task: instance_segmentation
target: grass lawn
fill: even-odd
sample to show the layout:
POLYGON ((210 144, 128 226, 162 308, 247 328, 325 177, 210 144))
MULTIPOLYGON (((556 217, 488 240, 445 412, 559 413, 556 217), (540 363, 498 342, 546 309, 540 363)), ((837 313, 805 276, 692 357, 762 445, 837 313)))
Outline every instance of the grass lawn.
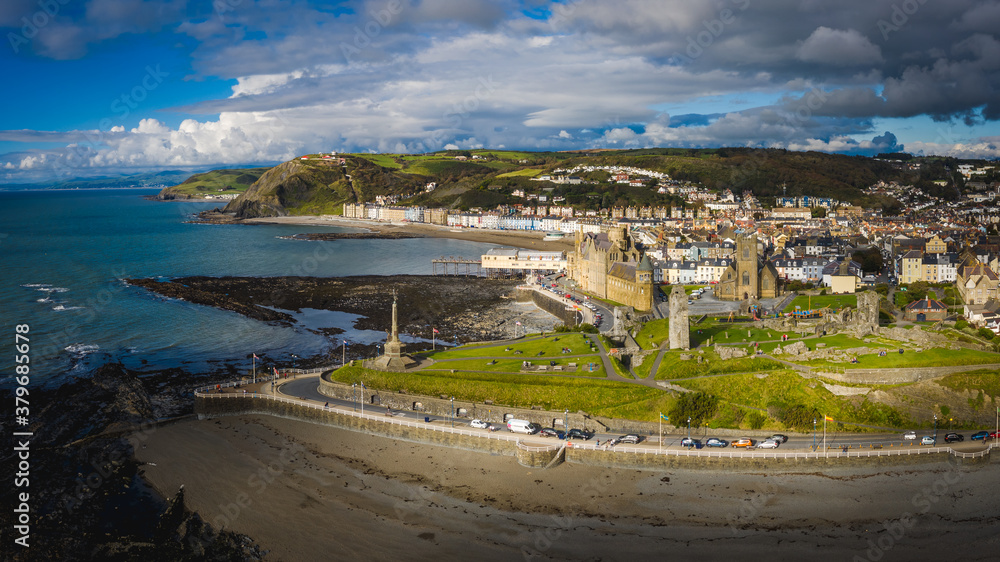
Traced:
MULTIPOLYGON (((705 361, 699 364, 696 359, 697 353, 674 351, 664 352, 664 354, 654 379, 658 380, 687 378, 708 375, 731 373, 767 371, 784 368, 781 363, 766 358, 750 357, 723 360, 713 351, 707 351, 704 355, 705 361), (692 359, 686 360, 680 359, 681 352, 692 355, 692 359)), ((651 368, 651 363, 646 372, 651 368)))
POLYGON ((569 348, 573 355, 591 354, 590 340, 578 333, 560 333, 546 336, 542 339, 532 339, 528 335, 528 341, 520 340, 501 343, 496 345, 480 346, 473 344, 463 346, 429 354, 428 356, 436 360, 484 357, 510 357, 522 360, 535 360, 540 357, 544 357, 548 360, 563 357, 562 348, 569 348), (543 351, 543 356, 537 354, 543 351), (523 352, 517 355, 516 351, 523 352))
POLYGON ((502 405, 527 408, 538 406, 551 410, 582 411, 603 416, 650 421, 655 421, 659 411, 666 411, 672 402, 670 395, 660 390, 634 384, 597 379, 527 375, 503 373, 456 373, 440 372, 392 373, 347 366, 331 373, 333 380, 350 384, 363 381, 369 388, 392 392, 404 391, 409 394, 432 396, 446 395, 455 396, 457 401, 481 403, 486 400, 493 400, 493 409, 502 409, 502 405))
POLYGON ((657 319, 646 323, 635 338, 636 342, 644 349, 657 349, 660 344, 669 339, 669 319, 657 319))
POLYGON ((509 172, 504 173, 497 176, 498 178, 511 177, 535 177, 541 173, 542 169, 527 168, 525 169, 509 172))
MULTIPOLYGON (((458 359, 460 360, 438 362, 431 366, 420 370, 420 372, 441 371, 478 371, 501 372, 521 374, 523 360, 519 359, 511 360, 496 360, 495 364, 490 365, 490 360, 482 359, 458 359)), ((548 358, 539 360, 525 359, 535 365, 545 365, 549 370, 540 372, 537 374, 566 375, 573 375, 603 378, 607 376, 603 368, 603 364, 598 355, 579 358, 565 358, 554 361, 565 370, 553 371, 548 358), (589 363, 595 363, 595 369, 591 372, 588 367, 589 363), (569 363, 576 363, 576 369, 569 369, 569 363)))
POLYGON ((967 349, 952 350, 941 348, 932 348, 917 352, 908 349, 902 354, 891 352, 882 358, 876 355, 864 355, 858 356, 858 364, 837 363, 820 360, 801 362, 801 364, 815 367, 832 366, 850 369, 909 368, 963 365, 976 365, 996 363, 1000 363, 1000 354, 967 349))
POLYGON ((805 295, 799 295, 788 304, 783 311, 786 313, 794 311, 798 307, 803 310, 812 309, 818 309, 828 307, 832 309, 841 309, 848 306, 855 308, 857 307, 857 297, 853 294, 845 294, 843 295, 815 295, 811 296, 805 295))
POLYGON ((386 154, 355 154, 354 156, 366 159, 377 165, 387 168, 394 169, 400 169, 404 166, 398 162, 394 157, 394 155, 386 154))
POLYGON ((761 342, 771 340, 780 340, 783 334, 788 334, 789 339, 798 338, 799 334, 792 332, 781 332, 773 330, 753 328, 751 323, 742 324, 738 323, 713 323, 703 322, 692 329, 690 337, 692 346, 700 345, 707 342, 711 336, 713 343, 744 343, 761 342))

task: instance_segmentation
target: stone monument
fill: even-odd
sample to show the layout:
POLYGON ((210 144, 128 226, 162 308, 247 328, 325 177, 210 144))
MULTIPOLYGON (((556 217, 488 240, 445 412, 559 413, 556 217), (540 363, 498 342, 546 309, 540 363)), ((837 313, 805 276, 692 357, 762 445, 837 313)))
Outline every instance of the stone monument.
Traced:
POLYGON ((857 303, 857 309, 854 320, 853 325, 854 330, 865 333, 874 333, 878 331, 879 323, 879 309, 881 296, 876 291, 862 291, 856 293, 857 303))
POLYGON ((688 303, 688 297, 682 285, 674 285, 669 296, 669 345, 670 349, 690 349, 690 337, 688 303))
POLYGON ((384 348, 384 354, 372 362, 373 368, 388 371, 403 371, 419 364, 414 359, 403 353, 404 344, 399 340, 398 333, 397 310, 397 298, 395 290, 393 294, 392 315, 392 328, 384 348))

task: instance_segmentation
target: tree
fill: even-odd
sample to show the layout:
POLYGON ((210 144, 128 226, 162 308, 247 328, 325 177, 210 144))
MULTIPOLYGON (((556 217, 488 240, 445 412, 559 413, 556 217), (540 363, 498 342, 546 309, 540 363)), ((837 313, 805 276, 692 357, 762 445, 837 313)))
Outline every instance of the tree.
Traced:
POLYGON ((687 423, 687 418, 691 419, 691 427, 699 427, 704 422, 712 418, 718 409, 718 397, 702 392, 695 392, 693 393, 686 393, 681 395, 670 411, 670 416, 679 426, 687 423))

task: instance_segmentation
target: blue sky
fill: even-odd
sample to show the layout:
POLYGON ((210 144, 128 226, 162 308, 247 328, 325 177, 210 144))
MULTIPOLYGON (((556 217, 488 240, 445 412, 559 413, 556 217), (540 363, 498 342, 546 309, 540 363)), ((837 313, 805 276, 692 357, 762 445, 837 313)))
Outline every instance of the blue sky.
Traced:
POLYGON ((222 0, 7 0, 0 4, 5 109, 0 115, 0 183, 47 181, 59 178, 274 162, 317 150, 411 152, 480 147, 555 150, 588 148, 756 146, 862 154, 896 150, 972 158, 1000 156, 1000 40, 1000 0, 844 0, 835 4, 818 0, 617 0, 372 0, 353 2, 222 0))

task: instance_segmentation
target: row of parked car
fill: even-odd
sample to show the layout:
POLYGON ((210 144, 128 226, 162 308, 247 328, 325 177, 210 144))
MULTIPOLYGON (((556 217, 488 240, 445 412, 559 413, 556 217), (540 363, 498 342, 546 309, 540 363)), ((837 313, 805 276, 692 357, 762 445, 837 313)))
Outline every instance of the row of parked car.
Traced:
POLYGON ((759 448, 763 449, 776 448, 787 441, 788 437, 782 434, 775 434, 770 437, 758 442, 751 438, 741 438, 730 442, 724 439, 712 437, 707 439, 704 444, 698 439, 688 437, 681 440, 681 446, 692 448, 714 447, 759 448))
MULTIPOLYGON (((1000 438, 1000 432, 979 431, 971 435, 971 441, 981 440, 994 439, 1000 438)), ((965 438, 964 435, 953 432, 949 432, 944 437, 945 443, 963 442, 965 438)), ((921 444, 926 445, 936 445, 936 437, 928 435, 921 438, 921 444)), ((916 440, 917 436, 916 432, 909 431, 903 434, 903 440, 916 440)))

